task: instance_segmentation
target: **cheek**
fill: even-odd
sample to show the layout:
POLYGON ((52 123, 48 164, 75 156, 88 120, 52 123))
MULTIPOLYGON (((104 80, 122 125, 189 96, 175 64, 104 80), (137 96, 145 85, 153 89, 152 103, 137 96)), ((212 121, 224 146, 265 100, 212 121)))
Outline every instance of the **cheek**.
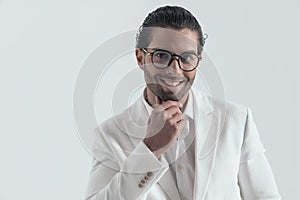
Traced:
POLYGON ((197 72, 191 71, 193 72, 187 72, 183 75, 189 79, 189 81, 193 81, 195 77, 196 73, 197 72))
POLYGON ((150 56, 146 56, 144 60, 145 63, 144 64, 148 65, 146 66, 152 65, 151 57, 150 56))
POLYGON ((154 77, 158 74, 161 74, 162 73, 161 70, 158 69, 151 64, 147 64, 145 67, 145 70, 148 74, 149 75, 153 77, 154 77))
POLYGON ((152 66, 146 65, 148 66, 145 66, 144 71, 145 79, 146 77, 147 81, 155 81, 157 72, 153 68, 152 66))

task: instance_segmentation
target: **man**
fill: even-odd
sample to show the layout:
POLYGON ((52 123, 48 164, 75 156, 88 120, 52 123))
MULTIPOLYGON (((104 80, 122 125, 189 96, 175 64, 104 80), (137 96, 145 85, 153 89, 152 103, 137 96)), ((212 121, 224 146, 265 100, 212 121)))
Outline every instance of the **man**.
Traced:
POLYGON ((192 14, 183 8, 174 6, 166 6, 159 8, 148 15, 139 30, 137 38, 136 59, 139 66, 143 71, 145 80, 147 86, 141 98, 121 114, 105 121, 95 129, 95 142, 93 148, 94 157, 86 199, 96 200, 113 199, 111 200, 124 199, 128 200, 143 199, 147 200, 182 199, 234 200, 239 199, 281 199, 278 191, 271 170, 264 154, 264 150, 249 109, 232 103, 226 103, 207 96, 191 89, 199 62, 202 58, 202 52, 205 40, 200 25, 192 14))

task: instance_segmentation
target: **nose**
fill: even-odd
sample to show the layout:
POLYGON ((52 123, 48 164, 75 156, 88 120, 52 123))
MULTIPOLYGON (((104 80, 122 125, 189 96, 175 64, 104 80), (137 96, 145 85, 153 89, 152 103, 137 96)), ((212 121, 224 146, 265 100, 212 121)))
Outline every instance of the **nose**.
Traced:
POLYGON ((173 56, 170 61, 168 65, 167 69, 172 70, 172 72, 178 74, 182 72, 182 71, 179 65, 179 57, 177 56, 173 56))

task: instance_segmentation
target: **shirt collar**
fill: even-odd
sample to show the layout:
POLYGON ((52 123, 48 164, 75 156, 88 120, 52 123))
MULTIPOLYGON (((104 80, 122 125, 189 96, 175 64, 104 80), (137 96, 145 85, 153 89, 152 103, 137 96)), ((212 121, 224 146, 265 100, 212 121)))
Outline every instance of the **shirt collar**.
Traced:
MULTIPOLYGON (((189 93, 186 106, 184 112, 182 113, 192 119, 194 119, 193 102, 193 94, 192 96, 191 91, 190 89, 189 93)), ((149 115, 150 116, 153 110, 153 109, 145 99, 145 95, 144 95, 146 91, 146 90, 145 88, 143 95, 143 99, 142 97, 144 105, 145 106, 147 111, 149 115)))

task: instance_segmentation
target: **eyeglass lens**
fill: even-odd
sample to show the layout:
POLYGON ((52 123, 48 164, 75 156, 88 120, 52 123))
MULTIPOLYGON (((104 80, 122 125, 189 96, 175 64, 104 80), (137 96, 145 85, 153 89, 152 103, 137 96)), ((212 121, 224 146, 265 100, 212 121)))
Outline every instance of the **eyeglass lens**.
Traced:
MULTIPOLYGON (((155 51, 153 54, 153 63, 156 67, 160 68, 164 68, 168 66, 172 58, 173 57, 171 53, 164 51, 155 51)), ((184 53, 179 56, 179 61, 181 68, 188 70, 192 69, 196 67, 198 62, 198 57, 194 54, 188 53, 184 53)))

